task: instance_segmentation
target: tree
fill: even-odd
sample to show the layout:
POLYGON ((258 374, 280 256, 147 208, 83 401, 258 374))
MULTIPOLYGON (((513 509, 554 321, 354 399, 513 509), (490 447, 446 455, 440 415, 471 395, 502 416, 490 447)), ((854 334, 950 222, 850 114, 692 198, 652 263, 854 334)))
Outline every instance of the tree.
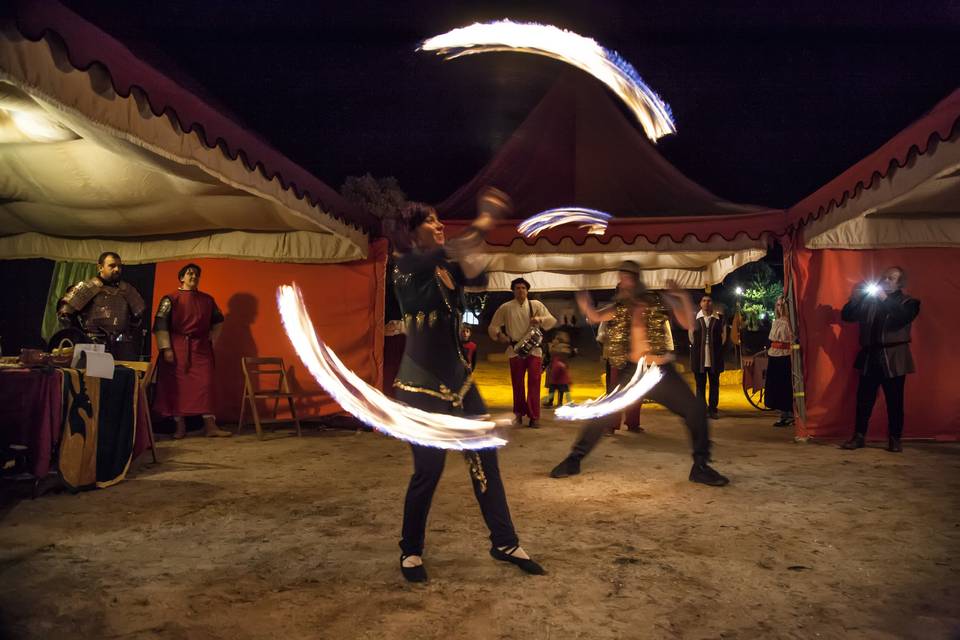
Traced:
POLYGON ((754 331, 759 329, 761 321, 773 316, 776 300, 783 295, 783 283, 777 279, 773 269, 764 262, 751 263, 758 266, 752 268, 752 277, 747 286, 743 288, 742 299, 740 306, 746 328, 754 331))
POLYGON ((347 177, 340 190, 341 194, 348 200, 356 204, 382 221, 384 231, 388 231, 400 216, 403 209, 407 202, 407 196, 400 187, 397 179, 393 177, 377 178, 368 173, 362 176, 353 176, 347 177))

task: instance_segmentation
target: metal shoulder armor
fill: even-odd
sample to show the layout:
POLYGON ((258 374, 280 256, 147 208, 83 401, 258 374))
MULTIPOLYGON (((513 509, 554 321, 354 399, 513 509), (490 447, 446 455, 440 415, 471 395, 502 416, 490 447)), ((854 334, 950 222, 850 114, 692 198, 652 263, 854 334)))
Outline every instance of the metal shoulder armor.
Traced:
POLYGON ((84 309, 102 289, 102 284, 98 278, 92 278, 77 283, 71 287, 67 289, 62 298, 62 303, 74 311, 78 312, 84 309))
POLYGON ((155 333, 161 331, 169 331, 169 324, 173 306, 171 298, 168 296, 163 296, 159 302, 153 325, 153 329, 155 333))

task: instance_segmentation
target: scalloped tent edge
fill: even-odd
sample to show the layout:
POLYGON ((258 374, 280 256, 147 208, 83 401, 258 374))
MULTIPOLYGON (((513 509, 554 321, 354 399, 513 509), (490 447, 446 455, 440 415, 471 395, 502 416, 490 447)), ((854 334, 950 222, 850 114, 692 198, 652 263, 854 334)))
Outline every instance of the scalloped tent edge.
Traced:
MULTIPOLYGON (((15 3, 15 21, 7 20, 0 55, 0 78, 38 104, 32 105, 61 123, 61 116, 92 136, 64 143, 77 158, 87 161, 105 149, 127 153, 129 175, 157 182, 159 176, 178 185, 189 183, 195 192, 198 213, 165 231, 141 215, 139 228, 130 224, 125 235, 137 237, 141 247, 185 233, 206 232, 220 240, 207 245, 211 249, 228 244, 227 239, 241 237, 245 241, 230 251, 243 254, 248 248, 260 253, 249 258, 277 261, 329 262, 365 258, 370 234, 379 232, 378 220, 343 199, 332 189, 164 75, 138 59, 120 43, 53 0, 15 3), (206 204, 217 201, 212 194, 233 208, 206 217, 206 204), (96 142, 101 149, 77 151, 78 143, 96 142), (242 203, 252 211, 245 218, 237 213, 236 203, 242 203)), ((52 238, 99 237, 109 244, 110 238, 105 232, 80 233, 58 229, 52 220, 64 218, 63 202, 56 203, 38 225, 21 224, 20 210, 7 218, 16 222, 4 224, 5 257, 36 250, 25 235, 33 231, 52 238)), ((9 207, 11 194, 3 194, 9 207)))

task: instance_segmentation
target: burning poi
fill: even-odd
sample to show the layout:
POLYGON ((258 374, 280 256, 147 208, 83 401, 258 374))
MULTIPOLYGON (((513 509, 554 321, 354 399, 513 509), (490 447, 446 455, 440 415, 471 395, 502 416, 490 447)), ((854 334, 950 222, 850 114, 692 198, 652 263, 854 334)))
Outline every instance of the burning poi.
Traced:
POLYGON ((347 368, 332 350, 318 338, 311 319, 305 307, 300 289, 295 285, 282 285, 278 290, 277 301, 283 325, 297 353, 315 379, 343 409, 371 427, 396 438, 418 444, 445 449, 471 450, 502 446, 507 442, 494 433, 495 423, 488 420, 476 420, 447 415, 430 413, 396 402, 365 382, 347 368))
POLYGON ((604 235, 608 222, 612 218, 611 214, 596 210, 582 207, 560 207, 543 211, 525 220, 517 227, 517 231, 527 238, 534 238, 542 232, 566 224, 579 224, 581 228, 586 228, 589 235, 604 235))
POLYGON ((572 403, 557 407, 554 412, 555 417, 562 420, 589 420, 616 413, 620 413, 641 400, 661 379, 664 375, 656 365, 645 366, 642 360, 637 366, 630 380, 623 387, 618 386, 609 393, 592 400, 577 404, 572 403))
POLYGON ((508 20, 501 20, 462 27, 428 39, 421 44, 420 50, 437 52, 448 60, 467 55, 492 52, 514 52, 534 54, 556 59, 586 71, 608 87, 622 100, 633 113, 649 139, 654 142, 666 135, 677 132, 668 106, 640 77, 635 68, 615 51, 605 48, 594 40, 554 26, 534 23, 519 23, 508 20))

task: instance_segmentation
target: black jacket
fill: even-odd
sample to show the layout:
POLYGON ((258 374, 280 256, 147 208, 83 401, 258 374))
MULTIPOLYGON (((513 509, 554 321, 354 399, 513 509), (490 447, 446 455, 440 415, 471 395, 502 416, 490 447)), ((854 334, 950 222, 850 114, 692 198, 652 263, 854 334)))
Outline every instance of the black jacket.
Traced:
MULTIPOLYGON (((705 369, 705 356, 707 329, 706 319, 701 316, 695 320, 691 345, 691 370, 697 373, 703 373, 705 369)), ((710 325, 709 332, 711 343, 711 371, 720 373, 724 370, 723 347, 725 324, 723 316, 717 316, 710 325)))
POLYGON ((858 322, 860 326, 859 340, 861 348, 854 366, 865 374, 879 368, 885 377, 897 377, 916 371, 910 348, 912 322, 919 313, 920 301, 912 298, 898 290, 890 294, 882 301, 875 297, 869 296, 858 290, 843 307, 841 314, 843 321, 858 322))

